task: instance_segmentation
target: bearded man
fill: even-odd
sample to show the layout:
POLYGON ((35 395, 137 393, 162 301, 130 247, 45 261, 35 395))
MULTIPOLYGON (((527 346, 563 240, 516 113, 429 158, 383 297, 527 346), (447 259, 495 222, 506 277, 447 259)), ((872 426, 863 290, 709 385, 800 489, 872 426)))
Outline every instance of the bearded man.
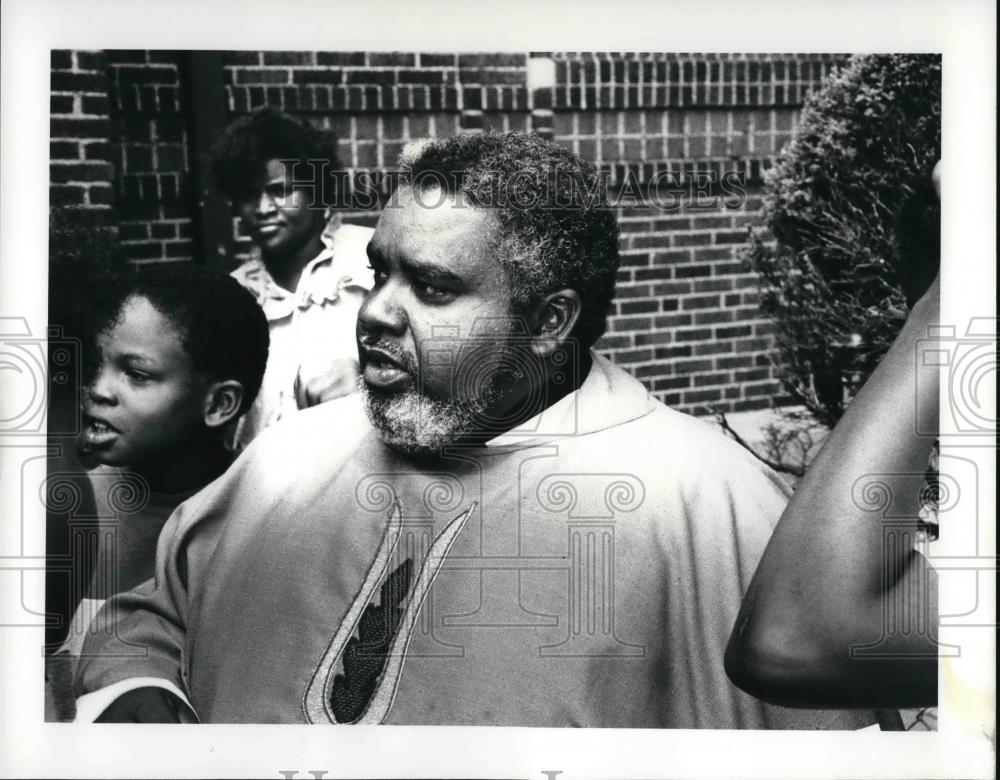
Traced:
POLYGON ((590 350, 605 328, 618 264, 616 221, 599 196, 597 171, 553 142, 520 133, 439 139, 403 152, 403 183, 382 214, 368 250, 375 282, 357 317, 363 392, 295 415, 263 433, 224 476, 179 508, 161 536, 155 580, 109 603, 115 634, 88 642, 78 679, 80 717, 114 721, 292 722, 611 727, 849 728, 875 721, 870 713, 791 710, 767 705, 735 689, 724 673, 723 652, 744 591, 789 494, 782 482, 745 451, 706 425, 661 405, 633 378, 590 350))

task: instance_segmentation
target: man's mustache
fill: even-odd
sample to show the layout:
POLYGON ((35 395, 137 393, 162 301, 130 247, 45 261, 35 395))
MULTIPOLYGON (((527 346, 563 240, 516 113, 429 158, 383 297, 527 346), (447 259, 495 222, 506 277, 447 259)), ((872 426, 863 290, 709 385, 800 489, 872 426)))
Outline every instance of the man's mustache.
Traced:
POLYGON ((397 344, 386 339, 377 337, 367 333, 359 336, 358 341, 361 346, 366 349, 376 349, 384 352, 388 354, 399 363, 410 374, 416 376, 418 371, 416 358, 397 344))

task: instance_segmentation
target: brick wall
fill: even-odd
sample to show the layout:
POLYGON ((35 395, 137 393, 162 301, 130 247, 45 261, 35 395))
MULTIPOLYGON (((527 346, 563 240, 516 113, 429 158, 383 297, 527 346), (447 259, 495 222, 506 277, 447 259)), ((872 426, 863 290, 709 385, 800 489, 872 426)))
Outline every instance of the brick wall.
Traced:
POLYGON ((50 138, 50 202, 52 206, 83 206, 105 209, 110 208, 113 201, 112 185, 114 172, 111 162, 109 86, 104 55, 100 52, 54 50, 51 54, 50 138))
POLYGON ((188 139, 179 53, 173 52, 142 51, 107 51, 107 60, 111 102, 111 135, 116 171, 115 190, 120 220, 120 234, 129 256, 139 262, 190 261, 194 255, 191 238, 193 204, 189 178, 188 139))
MULTIPOLYGON (((688 411, 702 412, 707 404, 729 412, 771 406, 779 390, 771 364, 771 324, 758 317, 756 281, 740 261, 740 249, 760 207, 761 173, 794 132, 803 99, 844 57, 835 55, 727 55, 570 52, 487 54, 239 51, 223 53, 226 109, 232 119, 266 104, 300 114, 338 134, 340 162, 352 172, 390 167, 408 139, 483 130, 530 130, 548 135, 607 170, 613 196, 630 181, 641 189, 660 172, 670 172, 684 194, 671 209, 620 207, 622 261, 617 296, 607 334, 597 346, 644 382, 662 401, 688 411), (694 201, 692 184, 700 174, 739 173, 746 197, 727 204, 714 188, 707 201, 694 201), (556 82, 539 89, 528 88, 529 61, 552 60, 556 82)), ((124 242, 137 262, 189 262, 198 254, 192 242, 193 202, 182 52, 53 52, 53 203, 110 204, 112 185, 124 242), (103 167, 91 164, 86 152, 104 152, 103 167)), ((249 249, 235 219, 234 264, 249 249)), ((351 212, 348 221, 374 225, 375 212, 351 212)))

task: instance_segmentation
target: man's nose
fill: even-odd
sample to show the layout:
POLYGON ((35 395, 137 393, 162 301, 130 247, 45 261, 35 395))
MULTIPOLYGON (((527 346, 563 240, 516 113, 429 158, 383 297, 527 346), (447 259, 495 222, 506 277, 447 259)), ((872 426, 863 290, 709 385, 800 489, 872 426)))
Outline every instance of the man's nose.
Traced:
POLYGON ((408 322, 404 307, 399 299, 399 292, 393 283, 389 281, 369 292, 359 312, 358 319, 360 328, 365 331, 372 332, 384 331, 397 335, 402 335, 406 330, 408 322))

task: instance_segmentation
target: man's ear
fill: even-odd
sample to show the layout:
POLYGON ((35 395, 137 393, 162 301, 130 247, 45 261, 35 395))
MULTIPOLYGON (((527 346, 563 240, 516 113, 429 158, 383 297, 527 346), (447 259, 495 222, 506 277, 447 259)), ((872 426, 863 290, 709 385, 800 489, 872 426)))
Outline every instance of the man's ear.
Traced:
POLYGON ((582 314, 582 298, 575 290, 567 288, 548 294, 534 307, 531 325, 533 338, 532 349, 537 356, 544 358, 551 356, 570 336, 582 314))
POLYGON ((204 422, 210 428, 217 428, 224 425, 239 415, 244 393, 244 388, 240 382, 232 380, 211 383, 207 391, 204 412, 204 422))

